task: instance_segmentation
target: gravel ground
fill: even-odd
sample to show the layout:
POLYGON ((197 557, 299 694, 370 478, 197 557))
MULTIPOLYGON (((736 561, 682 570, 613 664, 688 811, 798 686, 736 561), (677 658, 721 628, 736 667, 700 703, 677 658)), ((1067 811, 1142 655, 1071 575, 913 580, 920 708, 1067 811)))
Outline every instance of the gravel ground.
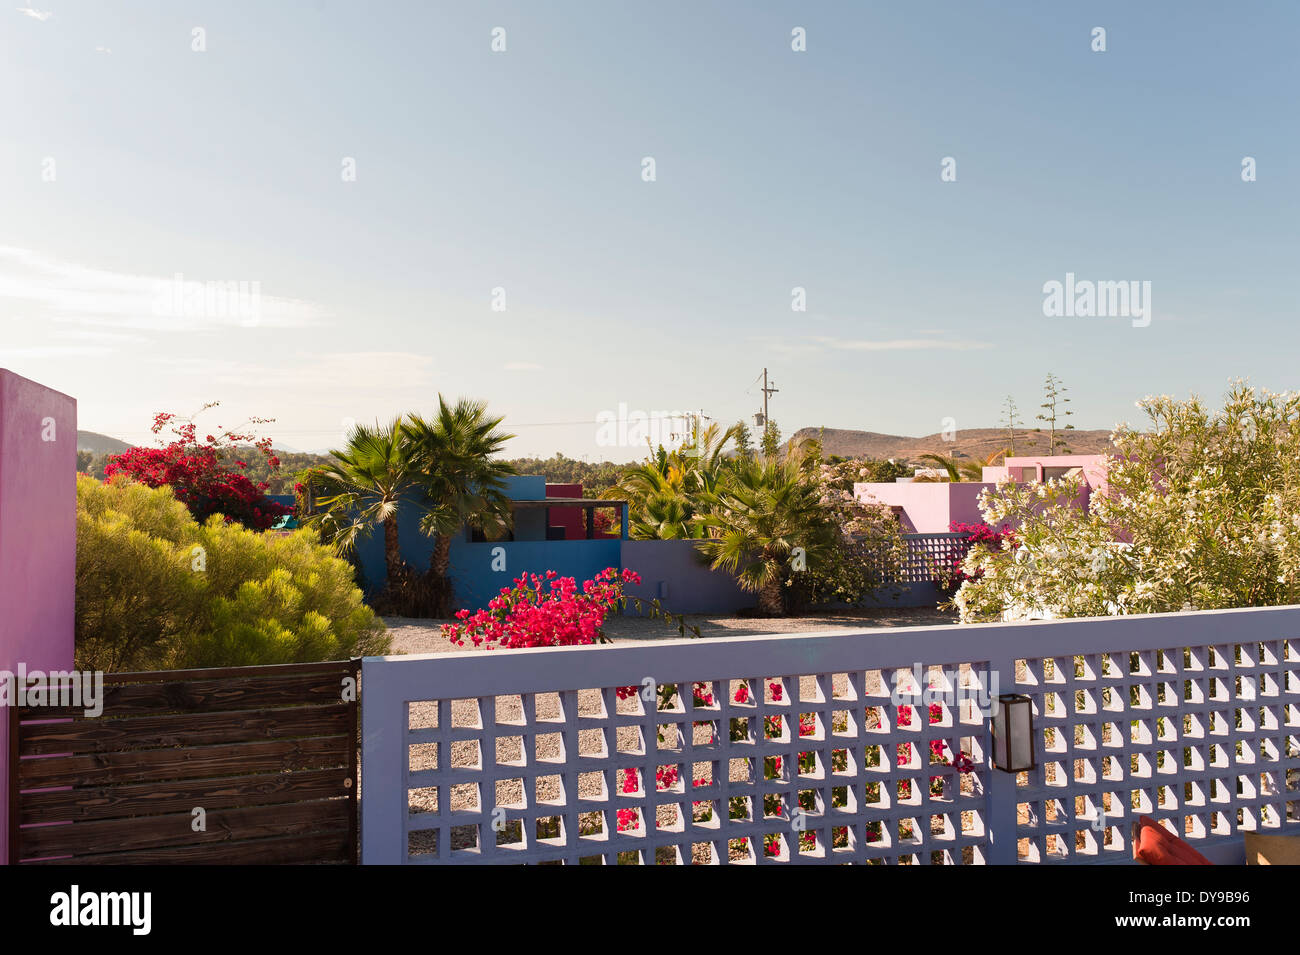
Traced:
MULTIPOLYGON (((886 608, 783 618, 686 616, 688 623, 699 628, 703 637, 718 637, 813 632, 827 630, 946 625, 958 622, 954 614, 930 608, 886 608)), ((395 617, 385 617, 385 621, 393 638, 393 654, 461 652, 462 648, 452 645, 440 632, 441 624, 455 621, 395 617)), ((630 616, 615 616, 606 621, 605 632, 615 643, 642 640, 680 639, 675 628, 659 620, 630 616)))
MULTIPOLYGON (((687 619, 707 637, 742 636, 769 633, 794 633, 844 629, 945 625, 956 622, 952 615, 931 609, 892 608, 777 619, 693 616, 687 619)), ((491 806, 514 807, 562 799, 559 775, 537 775, 532 793, 525 793, 525 772, 536 773, 535 762, 561 757, 560 733, 536 735, 534 754, 523 753, 523 736, 504 736, 497 739, 496 762, 521 762, 521 778, 498 780, 495 793, 478 791, 476 784, 454 785, 450 794, 453 810, 479 810, 478 799, 491 800, 491 806)), ((442 636, 439 627, 443 621, 387 617, 395 654, 463 652, 442 636)), ((606 632, 615 643, 642 640, 679 639, 674 629, 657 620, 620 616, 607 621, 606 632)), ((475 742, 455 742, 450 755, 452 766, 470 768, 480 761, 475 742)), ((410 770, 436 768, 438 757, 435 744, 411 746, 410 770)), ((579 776, 579 792, 584 798, 608 797, 602 773, 594 772, 579 776)), ((411 790, 409 804, 411 813, 437 812, 438 792, 431 790, 411 790)), ((523 712, 519 696, 501 696, 496 699, 497 721, 522 720, 523 712)), ((436 726, 436 703, 411 705, 411 728, 436 726)), ((619 727, 614 745, 618 751, 633 753, 641 749, 636 727, 619 727)), ((473 725, 479 717, 472 701, 456 701, 451 709, 454 724, 473 725)), ((560 714, 557 694, 539 694, 536 698, 537 718, 557 718, 560 714)), ((681 827, 676 804, 659 806, 656 819, 660 829, 681 827)), ((598 715, 601 703, 598 691, 579 692, 579 712, 598 715)), ((452 828, 452 848, 474 846, 474 826, 452 828)), ((612 810, 607 823, 600 813, 587 813, 582 820, 584 833, 597 832, 614 821, 612 810)), ((580 753, 597 754, 602 744, 599 732, 587 731, 579 741, 580 753)), ((431 833, 412 833, 411 853, 434 851, 431 833)), ((728 773, 733 781, 745 781, 750 771, 744 760, 733 760, 728 773)), ((504 842, 516 842, 522 834, 516 821, 497 837, 504 842)), ((714 724, 698 723, 694 729, 697 743, 704 743, 714 724)), ((799 689, 799 698, 810 698, 815 690, 812 678, 804 678, 799 689)), ((711 765, 703 762, 693 767, 693 778, 709 778, 711 765)), ((709 847, 696 847, 692 862, 708 862, 709 847)), ((542 827, 538 833, 528 833, 529 840, 559 835, 542 827)), ((635 712, 636 699, 619 702, 619 711, 635 712)), ((684 780, 678 783, 686 806, 689 784, 684 780)), ((869 676, 869 692, 878 688, 879 675, 869 676)), ((726 692, 733 694, 740 683, 734 683, 726 692)), ((668 740, 659 747, 671 747, 674 741, 668 740)))

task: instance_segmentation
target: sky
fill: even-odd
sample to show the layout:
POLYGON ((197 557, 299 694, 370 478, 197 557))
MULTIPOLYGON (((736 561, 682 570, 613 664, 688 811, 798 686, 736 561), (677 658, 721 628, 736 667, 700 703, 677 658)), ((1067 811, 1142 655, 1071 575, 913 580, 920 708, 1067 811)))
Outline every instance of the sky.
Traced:
POLYGON ((259 415, 278 444, 314 450, 338 446, 348 425, 436 407, 437 396, 482 398, 515 435, 506 452, 623 461, 643 456, 634 415, 698 411, 726 425, 759 410, 762 369, 772 377, 771 415, 784 431, 821 426, 913 435, 997 425, 1009 394, 1031 427, 1049 371, 1066 383, 1076 428, 1139 421, 1135 400, 1149 394, 1220 396, 1238 376, 1275 391, 1296 388, 1300 58, 1294 56, 1300 4, 1268 3, 817 2, 345 2, 314 0, 14 0, 0 18, 0 366, 76 397, 81 428, 145 442, 154 412, 189 413, 218 400, 199 420, 230 426, 259 415), (1046 287, 1077 282, 1137 282, 1149 315, 1048 314, 1046 287))

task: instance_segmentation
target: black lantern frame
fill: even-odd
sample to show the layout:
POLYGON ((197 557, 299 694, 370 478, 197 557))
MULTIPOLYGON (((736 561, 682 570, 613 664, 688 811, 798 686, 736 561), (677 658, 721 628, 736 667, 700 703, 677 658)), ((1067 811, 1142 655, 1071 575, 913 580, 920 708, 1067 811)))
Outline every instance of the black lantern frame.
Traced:
POLYGON ((1032 698, 1022 694, 1000 694, 992 718, 992 761, 995 768, 1010 773, 1016 773, 1036 769, 1032 698))

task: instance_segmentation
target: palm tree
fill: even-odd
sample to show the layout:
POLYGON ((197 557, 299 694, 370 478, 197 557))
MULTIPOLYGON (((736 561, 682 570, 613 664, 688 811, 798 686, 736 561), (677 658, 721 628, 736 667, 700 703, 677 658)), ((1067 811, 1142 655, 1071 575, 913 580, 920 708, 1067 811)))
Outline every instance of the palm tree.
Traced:
POLYGON ((629 509, 629 536, 635 539, 675 539, 703 537, 701 496, 716 489, 721 474, 733 463, 725 456, 728 445, 740 438, 741 423, 724 431, 715 423, 703 429, 694 429, 691 442, 670 452, 661 445, 643 462, 622 472, 617 483, 603 492, 601 497, 627 499, 629 509))
POLYGON ((408 416, 405 427, 418 480, 427 499, 420 529, 434 540, 429 570, 432 586, 430 615, 447 616, 452 608, 453 596, 450 581, 450 553, 453 536, 468 525, 493 536, 505 532, 512 526, 512 505, 506 490, 508 477, 518 473, 514 466, 498 457, 506 442, 515 436, 497 430, 504 418, 489 416, 485 403, 463 398, 450 405, 440 394, 438 412, 430 421, 413 414, 408 416))
POLYGON ((932 469, 945 472, 941 475, 931 474, 919 475, 913 479, 917 482, 957 482, 962 479, 961 465, 955 456, 949 456, 936 453, 927 453, 919 455, 920 461, 931 466, 932 469))
POLYGON ((935 468, 946 472, 946 476, 923 475, 915 478, 916 482, 941 482, 946 480, 952 482, 968 481, 979 482, 983 480, 983 467, 993 466, 997 459, 1006 453, 1006 448, 990 453, 982 462, 972 461, 959 461, 956 457, 933 453, 926 453, 919 456, 921 461, 931 465, 935 468))
POLYGON ((413 496, 413 465, 400 418, 385 426, 356 426, 349 435, 345 449, 330 451, 332 460, 309 471, 305 476, 317 508, 303 520, 304 524, 317 527, 341 555, 354 554, 357 540, 368 535, 377 524, 383 527, 386 570, 389 589, 397 584, 407 569, 401 556, 397 519, 399 501, 413 496))
POLYGON ((710 482, 714 482, 726 463, 728 445, 737 448, 742 437, 743 422, 738 422, 723 431, 717 423, 710 424, 707 428, 699 429, 697 420, 697 427, 694 431, 692 443, 678 450, 678 454, 697 463, 693 471, 702 486, 709 486, 710 482))
POLYGON ((983 482, 983 468, 995 466, 998 459, 1003 458, 1009 453, 1008 447, 992 452, 980 462, 964 462, 961 468, 963 475, 970 481, 983 482))
POLYGON ((629 511, 629 536, 633 539, 680 539, 700 536, 700 530, 695 520, 695 503, 687 491, 688 479, 685 466, 661 446, 645 462, 622 471, 617 482, 601 494, 603 498, 627 499, 629 511))
POLYGON ((791 444, 784 455, 766 455, 737 461, 723 475, 715 490, 700 495, 709 512, 702 520, 710 535, 699 546, 714 568, 734 574, 743 589, 758 593, 758 611, 767 616, 778 616, 784 612, 783 586, 799 547, 809 566, 824 558, 833 543, 835 532, 821 499, 821 491, 805 465, 810 451, 801 444, 791 444))
POLYGON ((629 537, 638 540, 669 540, 695 538, 702 536, 702 529, 695 517, 694 505, 685 495, 669 492, 648 495, 642 502, 639 513, 629 516, 629 537))

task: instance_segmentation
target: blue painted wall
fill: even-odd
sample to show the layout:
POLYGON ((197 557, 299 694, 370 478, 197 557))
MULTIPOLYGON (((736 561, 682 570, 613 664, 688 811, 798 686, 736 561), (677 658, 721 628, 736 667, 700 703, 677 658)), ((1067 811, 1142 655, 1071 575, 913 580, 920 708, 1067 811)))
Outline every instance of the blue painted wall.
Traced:
MULTIPOLYGON (((697 560, 695 546, 688 541, 571 540, 545 541, 545 512, 541 509, 516 512, 515 541, 473 542, 465 535, 452 541, 451 574, 458 607, 478 610, 520 575, 552 571, 583 583, 608 567, 633 569, 643 577, 643 584, 628 591, 647 600, 660 596, 666 609, 681 613, 729 613, 755 604, 753 595, 742 592, 729 575, 713 572, 697 560)), ((428 569, 433 542, 419 530, 420 512, 418 507, 403 507, 398 512, 399 542, 404 559, 420 572, 428 569)), ((385 580, 383 532, 378 528, 356 545, 367 593, 374 594, 385 580)), ((509 488, 512 498, 531 500, 545 498, 545 478, 526 476, 513 479, 509 488)))
POLYGON ((620 570, 620 539, 605 540, 481 542, 454 542, 451 553, 453 583, 459 606, 473 610, 485 607, 488 601, 524 573, 544 575, 550 569, 562 577, 573 577, 579 585, 610 566, 620 570), (505 568, 497 570, 492 565, 502 566, 502 556, 505 568))
POLYGON ((676 613, 732 614, 743 608, 756 606, 756 595, 742 591, 732 575, 710 570, 700 559, 696 545, 688 540, 642 541, 622 541, 622 566, 638 573, 642 578, 642 585, 627 587, 627 593, 649 600, 658 597, 666 610, 676 613))
POLYGON ((688 541, 581 540, 577 541, 522 541, 487 543, 454 542, 452 549, 452 575, 458 602, 465 607, 478 610, 521 574, 554 571, 561 577, 572 577, 580 584, 609 567, 637 571, 643 583, 627 588, 627 593, 649 600, 659 597, 664 607, 671 612, 730 614, 755 604, 755 596, 742 591, 731 575, 712 571, 698 559, 695 545, 688 541))
MULTIPOLYGON (((546 541, 546 511, 540 508, 516 511, 513 541, 472 542, 466 532, 451 542, 451 574, 458 606, 477 610, 522 573, 544 574, 548 569, 583 582, 609 566, 620 568, 620 539, 561 541, 546 541), (503 548, 505 570, 493 570, 495 548, 503 548)), ((421 508, 406 505, 398 510, 398 534, 402 557, 421 573, 429 568, 433 541, 420 531, 421 508)), ((368 537, 358 542, 357 553, 368 595, 379 591, 386 577, 382 528, 375 528, 368 537)), ((506 491, 513 500, 542 500, 546 498, 545 476, 521 475, 507 478, 506 491)))
MULTIPOLYGON (((467 533, 452 541, 451 574, 458 607, 478 610, 521 574, 544 574, 549 570, 582 583, 608 567, 632 569, 642 576, 642 584, 627 591, 646 600, 658 597, 667 611, 676 613, 729 615, 756 605, 756 595, 742 591, 732 576, 711 570, 697 558, 697 547, 690 541, 574 540, 545 541, 545 510, 539 509, 516 512, 515 541, 471 542, 467 533)), ((404 559, 420 573, 429 567, 433 541, 419 531, 421 508, 407 505, 398 511, 399 542, 404 559)), ((378 528, 356 545, 367 594, 373 595, 385 580, 383 532, 378 528)), ((932 583, 884 587, 873 602, 885 607, 934 605, 938 598, 932 583)), ((511 478, 507 490, 516 501, 545 499, 545 477, 528 475, 511 478)))

